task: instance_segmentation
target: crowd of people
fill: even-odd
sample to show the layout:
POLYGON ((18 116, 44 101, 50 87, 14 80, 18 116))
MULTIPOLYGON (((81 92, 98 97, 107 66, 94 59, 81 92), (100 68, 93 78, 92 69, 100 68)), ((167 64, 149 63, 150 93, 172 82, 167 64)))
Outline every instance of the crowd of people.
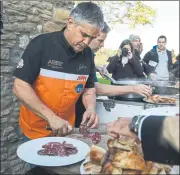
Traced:
MULTIPOLYGON (((26 140, 34 139, 49 136, 64 136, 70 133, 74 127, 78 127, 82 124, 85 124, 91 128, 98 128, 99 119, 95 109, 96 105, 96 94, 109 95, 115 95, 128 93, 132 92, 140 94, 144 96, 148 96, 152 94, 152 90, 149 86, 143 85, 117 87, 113 85, 105 85, 98 83, 95 69, 94 60, 95 54, 100 48, 104 46, 104 42, 110 29, 104 20, 103 13, 99 6, 91 2, 81 2, 71 12, 68 18, 66 27, 61 31, 43 34, 31 40, 24 52, 20 61, 14 73, 15 78, 13 92, 22 103, 20 109, 19 124, 26 140), (46 129, 48 125, 52 131, 46 129)), ((130 77, 131 78, 150 76, 156 79, 162 78, 167 80, 168 76, 167 71, 172 70, 172 57, 165 47, 166 42, 166 38, 162 36, 158 38, 158 46, 154 47, 153 50, 146 54, 142 62, 140 57, 143 47, 140 38, 135 35, 131 35, 129 39, 122 42, 119 51, 117 55, 109 59, 108 71, 112 72, 114 79, 130 77), (164 74, 160 74, 163 70, 164 74), (161 65, 167 65, 164 67, 161 65)), ((125 123, 121 120, 107 125, 107 133, 115 138, 123 134, 123 126, 126 126, 127 132, 132 134, 127 135, 133 138, 135 134, 141 133, 141 137, 145 156, 147 151, 147 142, 143 136, 143 133, 147 134, 149 128, 141 127, 142 130, 136 128, 136 124, 140 122, 143 127, 149 119, 147 117, 142 124, 142 117, 135 117, 138 119, 133 119, 125 123)), ((153 139, 154 143, 159 142, 156 137, 166 139, 169 145, 173 144, 172 139, 167 139, 159 134, 153 139)), ((164 116, 159 123, 158 129, 163 130, 162 123, 168 117, 164 116)), ((177 149, 178 145, 174 149, 173 145, 171 148, 178 156, 177 149)), ((104 68, 98 67, 96 68, 102 72, 107 72, 104 68)), ((168 122, 168 126, 172 129, 174 122, 168 122)), ((166 136, 173 131, 169 130, 165 130, 166 136)), ((164 144, 157 144, 157 147, 164 147, 164 144)), ((153 136, 155 136, 159 130, 155 130, 153 136)), ((151 161, 152 157, 144 156, 151 161)), ((178 64, 176 64, 173 70, 177 69, 178 64)), ((165 156, 169 159, 172 159, 172 156, 165 156)), ((171 164, 176 164, 176 161, 172 161, 171 164)), ((152 126, 153 121, 148 124, 152 126)), ((166 149, 169 155, 170 150, 166 149)), ((150 119, 155 120, 155 117, 150 119)))
POLYGON ((166 36, 162 35, 158 37, 157 41, 157 45, 153 46, 151 50, 147 52, 143 58, 141 58, 141 54, 143 50, 143 45, 140 37, 134 34, 130 35, 129 39, 124 40, 120 45, 118 53, 114 56, 109 58, 108 60, 109 64, 107 66, 103 66, 100 72, 103 76, 104 72, 107 72, 112 73, 112 77, 116 80, 127 78, 132 79, 136 78, 141 79, 139 78, 144 79, 148 78, 154 81, 166 81, 170 80, 175 81, 179 79, 179 54, 176 58, 176 61, 173 65, 172 58, 172 53, 166 48, 167 40, 166 36), (124 51, 128 50, 128 52, 124 51))

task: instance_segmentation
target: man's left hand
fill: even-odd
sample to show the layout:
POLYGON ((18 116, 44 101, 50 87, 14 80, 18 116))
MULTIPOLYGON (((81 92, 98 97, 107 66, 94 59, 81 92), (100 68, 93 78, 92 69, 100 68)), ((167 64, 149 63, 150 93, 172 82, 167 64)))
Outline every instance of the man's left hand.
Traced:
POLYGON ((95 111, 96 110, 86 110, 83 115, 83 118, 81 124, 86 124, 87 122, 87 126, 89 126, 91 128, 97 128, 99 123, 99 118, 95 111))

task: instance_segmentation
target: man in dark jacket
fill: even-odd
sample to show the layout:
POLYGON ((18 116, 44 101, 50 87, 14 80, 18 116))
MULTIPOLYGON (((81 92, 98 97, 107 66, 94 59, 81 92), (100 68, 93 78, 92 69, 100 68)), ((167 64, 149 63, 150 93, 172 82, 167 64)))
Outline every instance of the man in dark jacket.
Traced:
POLYGON ((179 78, 179 68, 180 58, 180 54, 176 57, 176 61, 173 65, 173 69, 172 72, 176 78, 179 78))
POLYGON ((167 40, 167 38, 166 37, 162 35, 163 36, 159 36, 157 41, 157 45, 154 46, 153 49, 146 53, 143 59, 143 60, 148 66, 151 74, 150 77, 154 80, 169 80, 170 76, 170 72, 172 68, 172 56, 171 51, 167 50, 165 46, 166 46, 167 40))

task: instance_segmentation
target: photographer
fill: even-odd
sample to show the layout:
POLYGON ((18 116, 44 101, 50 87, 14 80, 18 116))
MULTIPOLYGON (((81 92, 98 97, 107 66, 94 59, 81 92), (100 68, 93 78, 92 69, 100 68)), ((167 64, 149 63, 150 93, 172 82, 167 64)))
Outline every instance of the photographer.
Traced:
POLYGON ((143 73, 143 68, 140 63, 140 60, 135 57, 134 55, 134 51, 133 46, 130 40, 125 40, 121 43, 118 54, 108 59, 110 63, 109 64, 107 67, 108 72, 111 73, 112 73, 112 77, 116 80, 126 78, 143 78, 145 77, 143 73))

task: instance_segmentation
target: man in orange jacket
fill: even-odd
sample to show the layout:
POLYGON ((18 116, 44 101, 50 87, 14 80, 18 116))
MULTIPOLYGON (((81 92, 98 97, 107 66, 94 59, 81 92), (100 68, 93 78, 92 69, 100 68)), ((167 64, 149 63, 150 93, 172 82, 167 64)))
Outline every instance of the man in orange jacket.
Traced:
POLYGON ((94 72, 95 68, 91 50, 88 46, 93 38, 97 37, 104 24, 103 14, 100 8, 96 4, 88 2, 84 2, 77 5, 72 11, 68 19, 67 26, 61 31, 50 33, 40 35, 32 40, 27 47, 14 73, 15 79, 13 91, 15 95, 19 98, 22 103, 20 113, 19 123, 24 135, 30 139, 34 139, 47 136, 56 135, 66 135, 71 131, 75 121, 75 104, 82 92, 83 94, 83 103, 86 109, 84 114, 82 123, 86 123, 92 128, 97 127, 98 123, 98 117, 95 111, 96 99, 96 94, 94 86, 94 72), (51 127, 53 131, 46 130, 47 125, 51 127))

